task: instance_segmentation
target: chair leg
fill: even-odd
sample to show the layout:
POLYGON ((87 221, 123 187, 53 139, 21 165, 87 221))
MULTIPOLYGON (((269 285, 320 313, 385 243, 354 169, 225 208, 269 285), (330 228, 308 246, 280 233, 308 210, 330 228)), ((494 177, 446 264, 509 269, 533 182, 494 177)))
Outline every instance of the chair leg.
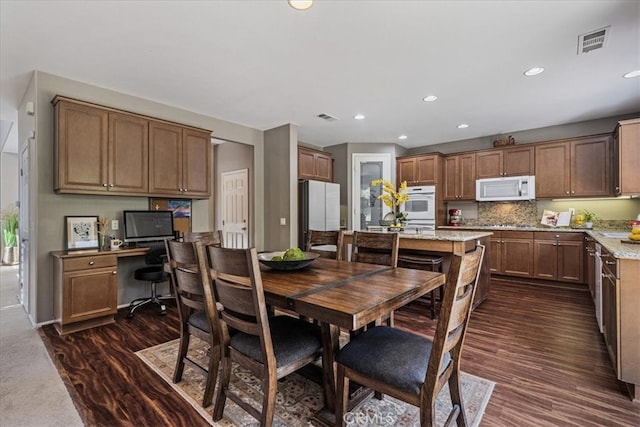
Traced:
POLYGON ((454 370, 450 377, 448 381, 450 394, 453 407, 456 408, 456 405, 459 410, 458 415, 456 418, 457 425, 460 427, 464 427, 468 425, 462 399, 460 386, 459 381, 459 370, 454 370))
POLYGON ((217 388, 213 412, 213 421, 218 421, 223 418, 224 409, 226 402, 226 392, 229 388, 231 371, 231 362, 229 354, 225 354, 222 359, 222 369, 219 387, 217 388))
POLYGON ((202 404, 203 407, 206 408, 212 404, 213 394, 217 378, 220 361, 220 347, 217 345, 210 349, 208 370, 202 404))
POLYGON ((177 383, 181 381, 185 365, 184 360, 187 354, 190 340, 190 335, 188 331, 184 330, 187 327, 183 327, 183 330, 181 331, 181 335, 179 347, 179 353, 177 359, 173 377, 173 383, 177 383))
POLYGON ((344 417, 347 408, 348 400, 349 379, 345 375, 345 371, 344 366, 338 364, 337 367, 336 377, 337 385, 335 407, 335 426, 345 426, 345 421, 344 417))
POLYGON ((266 373, 267 377, 263 383, 263 387, 264 395, 260 425, 266 427, 270 427, 272 426, 275 410, 275 406, 277 390, 277 379, 274 371, 273 374, 266 373))

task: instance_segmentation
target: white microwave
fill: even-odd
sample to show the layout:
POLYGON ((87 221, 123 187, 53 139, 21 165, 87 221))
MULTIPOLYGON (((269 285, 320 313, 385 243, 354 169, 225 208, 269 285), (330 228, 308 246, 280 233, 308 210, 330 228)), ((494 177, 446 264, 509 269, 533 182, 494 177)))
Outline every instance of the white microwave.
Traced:
POLYGON ((476 180, 476 201, 503 201, 526 200, 535 200, 535 176, 515 176, 513 177, 506 177, 482 179, 476 180))

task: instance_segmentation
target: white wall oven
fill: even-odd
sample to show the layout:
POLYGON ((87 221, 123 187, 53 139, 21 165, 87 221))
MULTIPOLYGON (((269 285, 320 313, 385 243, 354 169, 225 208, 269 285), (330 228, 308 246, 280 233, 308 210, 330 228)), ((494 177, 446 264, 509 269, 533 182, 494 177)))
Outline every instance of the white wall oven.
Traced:
POLYGON ((410 227, 422 228, 429 230, 435 230, 436 202, 435 191, 435 186, 416 186, 414 187, 408 187, 407 192, 409 199, 404 205, 402 210, 407 213, 407 217, 410 227))

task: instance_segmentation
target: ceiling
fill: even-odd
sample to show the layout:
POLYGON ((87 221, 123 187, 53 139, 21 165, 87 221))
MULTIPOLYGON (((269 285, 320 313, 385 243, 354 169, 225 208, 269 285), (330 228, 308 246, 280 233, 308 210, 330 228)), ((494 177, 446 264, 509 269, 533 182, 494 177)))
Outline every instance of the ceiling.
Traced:
POLYGON ((347 142, 397 143, 407 148, 626 114, 640 111, 640 78, 624 79, 621 75, 640 68, 640 1, 318 1, 306 12, 292 9, 285 0, 176 2, 172 1, 0 1, 0 66, 1 88, 0 120, 15 114, 34 69, 263 130, 289 123, 299 126, 299 140, 322 147, 347 142), (578 36, 610 25, 609 38, 604 48, 578 56, 578 36), (544 67, 546 72, 534 77, 525 77, 522 72, 534 66, 544 67), (330 122, 316 117, 322 112, 338 119, 330 122), (422 102, 425 95, 438 95, 436 102, 422 102), (365 120, 353 120, 356 114, 366 115, 365 120), (470 125, 465 129, 456 128, 461 122, 470 125))

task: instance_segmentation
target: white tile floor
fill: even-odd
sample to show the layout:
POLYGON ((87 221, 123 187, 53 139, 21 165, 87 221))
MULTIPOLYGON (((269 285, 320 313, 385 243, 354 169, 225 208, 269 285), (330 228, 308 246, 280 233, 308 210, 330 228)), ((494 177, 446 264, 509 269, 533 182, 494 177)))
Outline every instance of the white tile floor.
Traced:
POLYGON ((9 266, 5 265, 0 265, 0 307, 4 307, 19 304, 19 298, 18 294, 19 290, 18 269, 18 265, 9 266))

